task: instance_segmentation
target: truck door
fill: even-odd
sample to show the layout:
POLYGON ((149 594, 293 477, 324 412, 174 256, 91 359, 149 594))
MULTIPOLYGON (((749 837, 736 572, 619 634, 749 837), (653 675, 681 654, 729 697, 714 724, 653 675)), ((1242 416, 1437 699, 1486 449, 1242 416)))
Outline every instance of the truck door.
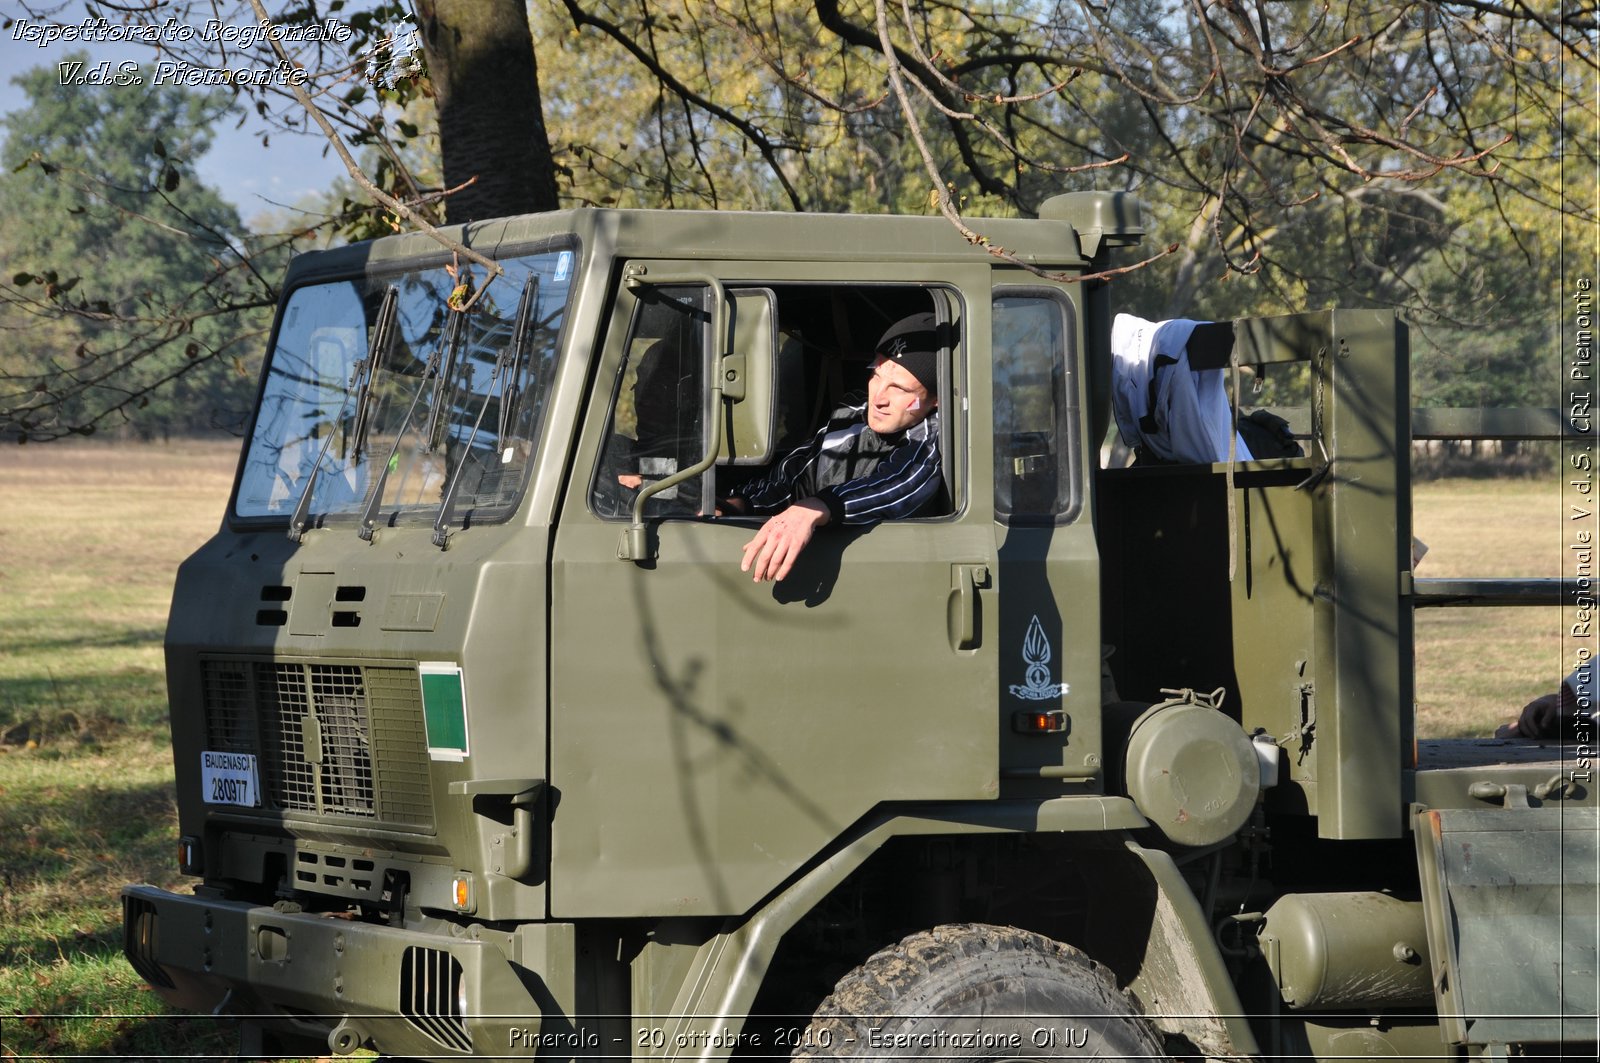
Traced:
POLYGON ((998 283, 993 290, 991 338, 993 401, 993 504, 999 566, 998 634, 1001 771, 1008 792, 1049 794, 1098 789, 1101 769, 1099 577, 1097 551, 1086 488, 1087 466, 1093 459, 1085 413, 1078 338, 1081 334, 1074 305, 1060 288, 998 283))
POLYGON ((707 283, 624 286, 618 291, 556 536, 552 572, 550 779, 555 792, 551 847, 551 915, 559 917, 737 913, 747 910, 875 806, 890 801, 987 799, 997 795, 996 653, 991 600, 997 552, 989 468, 967 468, 968 436, 986 426, 989 380, 967 370, 971 345, 988 337, 987 268, 945 268, 929 281, 927 267, 895 284, 893 266, 766 264, 758 275, 738 264, 650 262, 645 277, 700 274, 707 283), (650 560, 618 561, 627 501, 639 483, 687 469, 705 449, 705 427, 719 412, 707 399, 715 303, 732 287, 770 290, 783 343, 775 432, 804 439, 825 422, 835 380, 862 371, 889 314, 935 309, 955 326, 940 402, 951 504, 936 516, 819 531, 787 581, 757 584, 738 567, 757 520, 713 517, 717 483, 739 471, 725 466, 663 492, 649 502, 650 560))

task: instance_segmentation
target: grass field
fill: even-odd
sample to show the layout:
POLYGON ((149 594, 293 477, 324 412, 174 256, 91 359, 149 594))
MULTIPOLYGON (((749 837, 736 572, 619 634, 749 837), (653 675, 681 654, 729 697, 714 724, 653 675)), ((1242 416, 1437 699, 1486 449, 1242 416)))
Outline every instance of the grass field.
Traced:
MULTIPOLYGON (((1422 737, 1458 737, 1491 733, 1495 725, 1513 718, 1524 704, 1539 694, 1553 691, 1567 670, 1561 659, 1561 616, 1555 608, 1431 608, 1416 614, 1418 735, 1422 737)), ((1414 491, 1414 532, 1430 549, 1416 569, 1417 578, 1503 577, 1559 577, 1564 531, 1558 484, 1518 478, 1514 480, 1450 480, 1419 483, 1414 491)))
POLYGON ((238 450, 227 442, 173 447, 35 446, 0 449, 0 725, 10 741, 0 746, 0 986, 0 1044, 6 1056, 104 1055, 108 1057, 164 1059, 177 1055, 231 1058, 232 1032, 205 1018, 135 1018, 166 1011, 121 956, 119 888, 139 880, 179 889, 173 854, 176 822, 160 642, 176 563, 217 530, 238 450))
MULTIPOLYGON (((236 452, 234 443, 164 447, 34 446, 0 449, 0 731, 0 876, 0 1053, 7 1057, 91 1055, 126 1058, 231 1058, 232 1032, 207 1019, 168 1015, 121 957, 118 889, 130 881, 185 889, 174 868, 175 824, 160 643, 172 578, 178 561, 207 538, 220 522, 236 452)), ((1425 735, 1484 734, 1559 679, 1558 619, 1551 610, 1428 610, 1419 616, 1419 731, 1425 735)), ((1430 549, 1420 576, 1556 575, 1560 556, 1560 501, 1555 488, 1526 481, 1449 481, 1418 486, 1415 524, 1430 549)))

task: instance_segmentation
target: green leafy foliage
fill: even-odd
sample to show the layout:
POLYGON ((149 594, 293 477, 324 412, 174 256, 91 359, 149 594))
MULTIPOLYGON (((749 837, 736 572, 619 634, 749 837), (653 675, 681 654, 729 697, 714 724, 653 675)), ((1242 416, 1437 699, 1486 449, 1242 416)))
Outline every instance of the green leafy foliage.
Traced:
POLYGON ((171 86, 113 85, 61 91, 54 68, 37 68, 18 77, 29 104, 8 116, 0 206, 9 223, 0 231, 0 277, 0 327, 10 339, 0 351, 0 428, 24 439, 86 433, 127 422, 144 435, 237 426, 252 399, 257 351, 275 295, 269 278, 282 266, 246 232, 234 208, 194 176, 192 164, 210 145, 210 127, 232 109, 228 99, 171 86))
POLYGON ((1089 187, 1133 190, 1145 205, 1146 253, 1175 249, 1148 268, 1117 279, 1116 307, 1152 317, 1265 315, 1338 305, 1399 308, 1414 325, 1419 367, 1415 396, 1420 403, 1552 403, 1556 381, 1545 306, 1559 268, 1548 234, 1568 218, 1594 225, 1592 204, 1561 200, 1557 171, 1564 156, 1592 159, 1596 114, 1583 89, 1593 70, 1593 44, 1580 25, 1542 21, 1525 11, 1459 4, 1213 5, 1157 0, 1101 5, 889 3, 882 9, 911 105, 902 109, 888 86, 874 3, 756 0, 644 5, 628 0, 550 0, 531 9, 550 134, 565 197, 576 203, 622 206, 928 212, 946 191, 985 247, 982 218, 1030 213, 1050 194, 1089 187))

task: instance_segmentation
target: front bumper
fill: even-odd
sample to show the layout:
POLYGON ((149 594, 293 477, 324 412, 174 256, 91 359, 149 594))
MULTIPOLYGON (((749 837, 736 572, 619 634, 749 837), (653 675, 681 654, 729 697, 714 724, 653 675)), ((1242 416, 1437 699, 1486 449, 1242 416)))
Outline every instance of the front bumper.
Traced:
POLYGON ((145 885, 124 887, 124 948, 133 967, 174 1007, 242 1015, 284 1031, 327 1037, 331 1051, 342 1053, 367 1045, 389 1055, 449 1057, 482 1054, 498 1056, 574 1055, 586 1037, 560 1015, 543 1015, 535 996, 552 999, 537 974, 517 962, 521 943, 515 935, 468 929, 431 933, 344 920, 326 914, 286 913, 267 907, 201 896, 182 896, 145 885))

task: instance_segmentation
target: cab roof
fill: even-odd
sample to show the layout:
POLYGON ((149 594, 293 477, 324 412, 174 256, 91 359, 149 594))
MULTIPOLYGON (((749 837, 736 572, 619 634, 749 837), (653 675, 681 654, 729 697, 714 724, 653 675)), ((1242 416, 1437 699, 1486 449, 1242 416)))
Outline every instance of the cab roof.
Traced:
MULTIPOLYGON (((942 216, 812 214, 808 213, 579 208, 443 227, 445 236, 491 257, 523 253, 540 245, 575 239, 586 256, 762 261, 835 259, 839 261, 1002 262, 983 245, 969 242, 942 216)), ((1023 262, 1047 268, 1074 269, 1085 267, 1103 246, 1131 242, 1142 234, 1136 203, 1121 193, 1085 192, 1058 196, 1044 202, 1036 219, 974 219, 967 223, 993 246, 1003 247, 1023 262)), ((409 233, 298 256, 289 271, 289 286, 316 275, 353 273, 402 262, 418 266, 449 260, 451 253, 427 233, 409 233)))

